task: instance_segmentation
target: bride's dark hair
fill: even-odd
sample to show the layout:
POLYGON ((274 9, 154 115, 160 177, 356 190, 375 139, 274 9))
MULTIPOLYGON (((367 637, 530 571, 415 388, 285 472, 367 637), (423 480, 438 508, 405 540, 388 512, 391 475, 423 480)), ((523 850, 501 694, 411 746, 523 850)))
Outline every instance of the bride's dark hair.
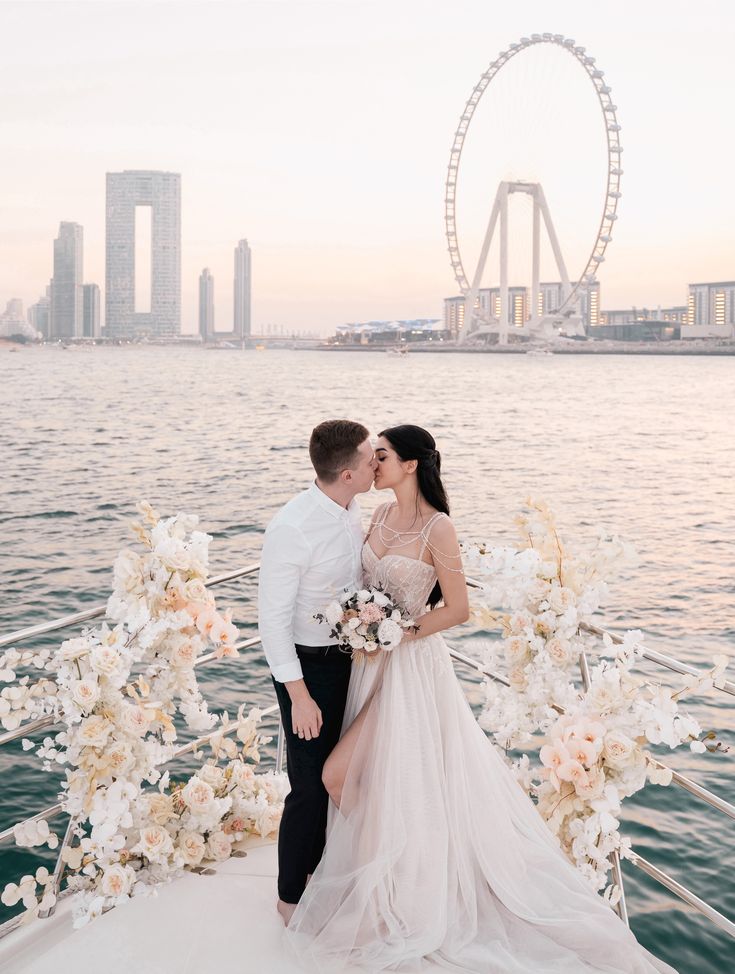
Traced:
MULTIPOLYGON (((433 437, 427 430, 415 425, 405 424, 383 430, 378 435, 387 439, 402 461, 417 460, 416 474, 419 492, 426 502, 439 511, 449 516, 449 505, 447 495, 441 477, 441 457, 433 437)), ((438 580, 429 596, 428 605, 433 608, 442 600, 442 592, 438 580)))

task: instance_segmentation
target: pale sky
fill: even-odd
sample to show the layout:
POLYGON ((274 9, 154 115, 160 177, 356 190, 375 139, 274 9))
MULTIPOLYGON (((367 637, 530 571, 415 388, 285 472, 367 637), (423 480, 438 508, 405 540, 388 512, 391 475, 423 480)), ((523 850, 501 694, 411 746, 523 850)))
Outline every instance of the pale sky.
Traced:
MULTIPOLYGON (((163 169, 182 173, 182 330, 197 330, 197 277, 205 265, 214 273, 216 326, 231 328, 233 248, 244 236, 253 249, 253 330, 271 323, 328 334, 345 321, 442 316, 442 298, 457 293, 446 250, 443 219, 444 181, 452 138, 464 104, 478 78, 500 51, 525 34, 549 32, 572 37, 598 60, 618 106, 624 172, 617 228, 600 276, 603 308, 684 304, 688 282, 735 279, 735 209, 732 186, 735 151, 735 5, 729 0, 618 0, 617 4, 570 0, 391 0, 224 2, 0 2, 0 133, 0 312, 12 296, 32 304, 43 292, 52 271, 52 243, 62 219, 84 225, 85 279, 104 287, 104 173, 126 169, 163 169)), ((533 49, 506 66, 483 98, 460 168, 459 231, 466 267, 471 269, 499 178, 534 179, 544 186, 572 278, 580 271, 600 220, 604 183, 603 131, 589 81, 576 63, 562 52, 533 49)), ((522 279, 528 256, 522 204, 510 224, 515 248, 510 275, 522 279)), ((486 284, 494 283, 490 261, 486 284)))

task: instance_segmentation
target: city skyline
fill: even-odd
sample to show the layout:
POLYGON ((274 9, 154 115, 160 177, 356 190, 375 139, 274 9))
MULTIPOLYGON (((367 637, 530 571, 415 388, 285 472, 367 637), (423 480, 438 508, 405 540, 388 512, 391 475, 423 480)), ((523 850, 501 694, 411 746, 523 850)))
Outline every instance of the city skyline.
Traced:
MULTIPOLYGON (((456 293, 443 235, 442 202, 448 151, 462 106, 478 77, 500 50, 524 34, 550 29, 577 38, 605 69, 619 107, 625 171, 619 222, 600 277, 606 307, 683 304, 689 282, 731 280, 735 233, 731 208, 723 206, 735 136, 725 123, 731 87, 728 24, 735 24, 730 5, 705 1, 694 11, 680 3, 622 4, 612 21, 584 3, 559 3, 552 17, 544 4, 529 1, 521 11, 490 10, 486 4, 463 2, 426 9, 415 4, 344 3, 254 5, 249 19, 232 3, 207 6, 208 46, 200 48, 201 4, 147 4, 147 32, 136 31, 138 4, 2 4, 0 12, 8 52, 0 72, 6 102, 4 178, 0 191, 0 306, 19 296, 27 308, 39 300, 52 273, 51 242, 61 222, 78 222, 85 230, 85 280, 104 281, 104 173, 131 168, 182 172, 182 334, 197 333, 197 274, 206 265, 220 282, 231 280, 232 243, 245 233, 258 255, 257 287, 253 294, 253 332, 270 322, 327 334, 344 321, 441 316, 443 298, 456 293), (45 21, 29 72, 21 40, 32 28, 41 7, 45 21), (706 130, 706 144, 684 134, 706 130), (159 52, 167 30, 172 36, 164 57, 159 52), (73 25, 84 18, 84 39, 73 25), (237 112, 227 101, 237 90, 237 112)), ((557 145, 547 192, 562 199, 566 164, 557 145)), ((222 324, 234 320, 233 296, 225 288, 217 316, 222 324)), ((579 273, 575 255, 585 244, 568 240, 570 274, 579 273)), ((544 165, 544 142, 531 146, 529 165, 544 165)), ((582 214, 588 224, 598 217, 591 203, 582 214)), ((483 212, 496 187, 487 186, 487 199, 476 198, 483 212)), ((564 226, 564 208, 555 204, 553 217, 564 226)), ((538 79, 522 75, 531 94, 538 79)))

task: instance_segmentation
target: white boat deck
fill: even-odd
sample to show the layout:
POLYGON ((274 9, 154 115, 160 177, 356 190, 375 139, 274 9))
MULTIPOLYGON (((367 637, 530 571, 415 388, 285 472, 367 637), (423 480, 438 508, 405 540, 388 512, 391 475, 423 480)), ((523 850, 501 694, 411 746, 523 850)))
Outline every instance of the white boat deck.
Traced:
MULTIPOLYGON (((127 974, 222 974, 223 970, 239 974, 303 974, 305 970, 289 958, 283 940, 284 925, 276 909, 277 840, 249 837, 239 847, 246 855, 207 865, 216 871, 211 876, 187 872, 170 884, 159 887, 155 896, 136 896, 122 906, 112 909, 80 930, 73 930, 70 895, 61 900, 54 915, 17 928, 0 942, 0 971, 4 974, 127 974), (132 934, 143 929, 147 932, 144 944, 132 934), (208 889, 217 894, 208 898, 208 889)), ((364 968, 349 967, 343 974, 367 974, 364 968)), ((440 971, 438 967, 428 965, 423 969, 440 971)))
POLYGON ((169 885, 161 886, 155 896, 138 896, 98 918, 79 931, 72 928, 70 897, 62 899, 53 918, 34 921, 15 930, 0 943, 0 971, 15 974, 63 974, 74 969, 75 974, 116 974, 215 974, 226 970, 272 974, 302 974, 301 969, 287 959, 283 944, 283 924, 276 910, 277 847, 275 841, 251 839, 242 844, 246 855, 211 865, 215 875, 186 874, 169 885), (156 930, 156 939, 147 936, 143 945, 125 933, 139 928, 144 914, 147 931, 156 930), (219 907, 215 916, 208 912, 208 889, 219 886, 215 900, 219 907), (224 916, 221 903, 229 904, 224 916), (85 957, 90 958, 90 966, 83 965, 85 957), (107 958, 101 967, 99 957, 107 958))

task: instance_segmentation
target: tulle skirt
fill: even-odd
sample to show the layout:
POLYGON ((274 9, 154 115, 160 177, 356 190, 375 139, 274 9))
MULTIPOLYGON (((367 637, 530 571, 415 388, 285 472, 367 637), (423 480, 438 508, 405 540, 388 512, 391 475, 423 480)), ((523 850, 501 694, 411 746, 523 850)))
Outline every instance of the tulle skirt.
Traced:
POLYGON ((606 902, 590 888, 560 850, 554 837, 475 719, 455 675, 446 644, 439 634, 408 643, 376 663, 354 665, 343 729, 364 709, 364 721, 345 781, 340 809, 331 808, 326 849, 284 935, 291 954, 305 970, 341 972, 354 966, 369 971, 418 971, 442 969, 483 974, 579 974, 590 971, 623 974, 676 973, 644 948, 606 902))

